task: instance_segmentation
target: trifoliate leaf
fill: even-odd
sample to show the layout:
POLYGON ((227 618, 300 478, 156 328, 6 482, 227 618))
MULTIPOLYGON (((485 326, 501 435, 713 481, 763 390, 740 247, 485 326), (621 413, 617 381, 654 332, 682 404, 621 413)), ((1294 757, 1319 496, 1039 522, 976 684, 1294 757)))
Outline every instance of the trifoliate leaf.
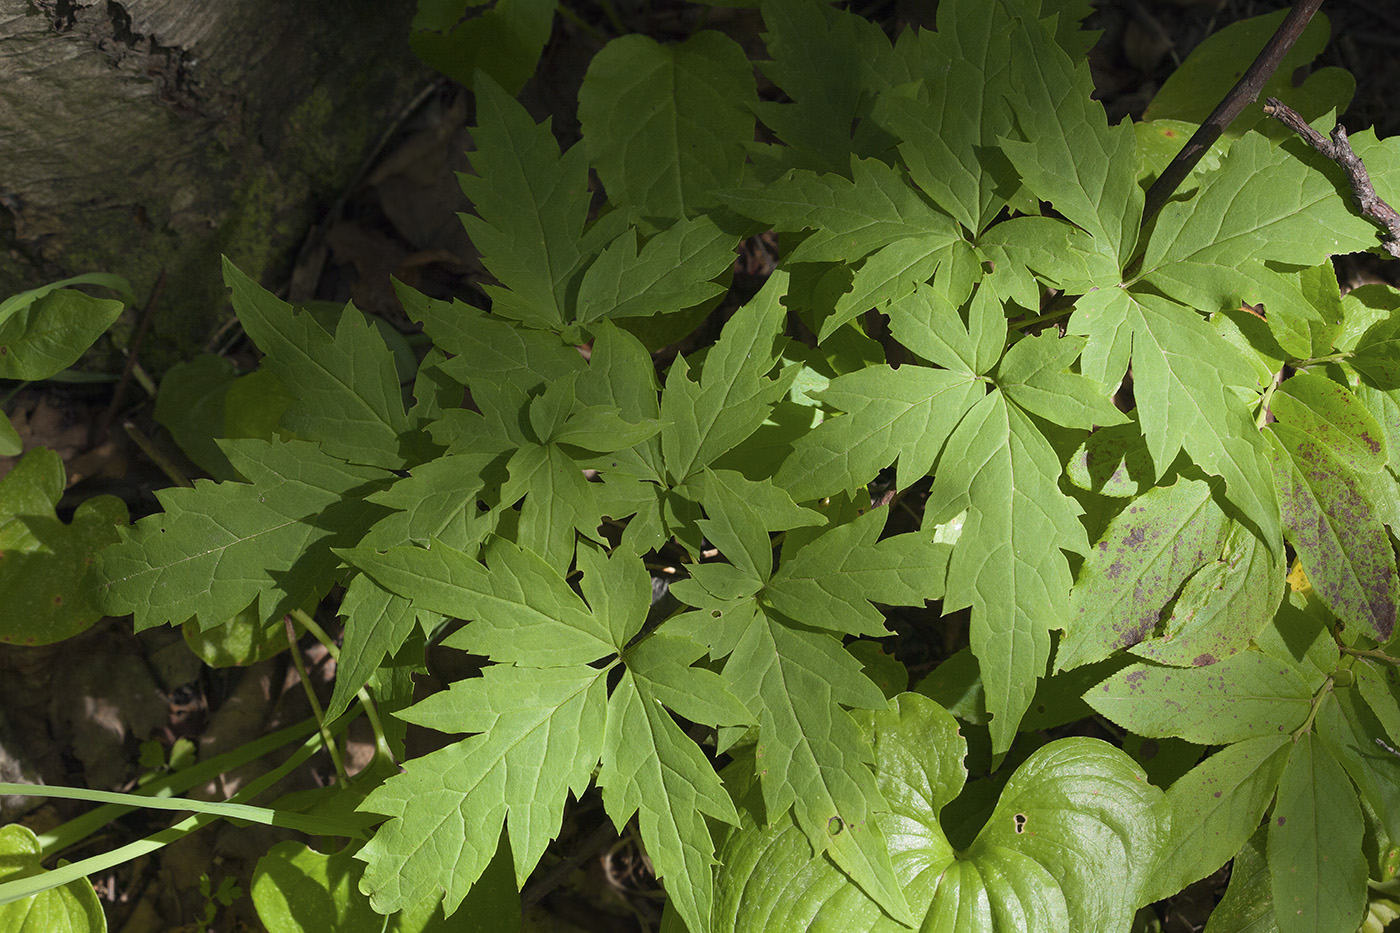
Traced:
MULTIPOLYGON (((753 105, 757 100, 753 71, 742 48, 726 35, 706 29, 677 44, 662 44, 644 35, 626 35, 612 41, 592 59, 579 94, 579 117, 588 154, 612 202, 643 224, 666 226, 715 205, 713 191, 737 185, 744 170, 745 146, 753 140, 753 105)), ((587 306, 581 294, 580 308, 587 306)))
POLYGON ((365 499, 388 486, 392 473, 331 459, 316 445, 304 441, 270 442, 248 439, 221 442, 221 448, 248 483, 197 481, 194 488, 170 488, 157 493, 165 512, 145 518, 123 533, 122 542, 97 555, 97 568, 104 581, 103 607, 110 614, 136 613, 136 630, 197 617, 202 629, 219 624, 256 600, 264 625, 324 594, 335 581, 339 561, 331 549, 353 546, 387 510, 365 499))
POLYGON ((540 669, 498 664, 484 669, 482 677, 455 682, 448 691, 436 694, 401 715, 408 721, 444 731, 480 733, 407 763, 403 772, 371 792, 359 809, 392 817, 356 856, 367 863, 362 887, 379 913, 389 913, 443 900, 448 915, 455 911, 495 853, 503 821, 508 829, 518 885, 530 876, 546 846, 559 832, 566 792, 579 797, 589 784, 603 744, 606 697, 606 671, 583 665, 540 669))
POLYGON ((294 314, 291 306, 265 291, 225 259, 224 277, 243 328, 266 355, 264 364, 296 399, 283 415, 282 424, 302 438, 316 441, 327 454, 354 463, 391 468, 401 467, 407 458, 401 437, 410 431, 393 356, 376 329, 353 307, 347 306, 333 335, 326 333, 309 313, 294 314))
POLYGON ((998 754, 1009 748, 1018 722, 1033 697, 1036 680, 1044 675, 1050 652, 1050 629, 1068 616, 1071 576, 1063 550, 1087 553, 1087 536, 1077 517, 1083 509, 1058 489, 1059 458, 1032 421, 998 390, 978 401, 953 431, 939 462, 925 512, 925 528, 968 510, 949 563, 944 612, 971 606, 971 645, 981 667, 992 724, 993 748, 998 754))

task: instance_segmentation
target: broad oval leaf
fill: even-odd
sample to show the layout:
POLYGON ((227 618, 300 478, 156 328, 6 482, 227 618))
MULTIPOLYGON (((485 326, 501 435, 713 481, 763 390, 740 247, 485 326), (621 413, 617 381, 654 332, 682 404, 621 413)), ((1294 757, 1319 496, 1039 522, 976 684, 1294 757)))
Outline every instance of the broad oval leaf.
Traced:
MULTIPOLYGON (((875 750, 876 776, 892 810, 877 816, 898 881, 924 930, 990 931, 1126 931, 1144 893, 1151 867, 1166 837, 1170 819, 1165 798, 1124 753, 1098 740, 1075 738, 1056 741, 1034 753, 1009 780, 990 819, 966 852, 954 853, 939 823, 939 812, 961 794, 967 771, 961 762, 967 748, 951 715, 935 702, 916 694, 901 694, 889 710, 869 714, 866 721, 875 750)), ((875 905, 826 858, 816 856, 788 818, 764 829, 748 821, 723 844, 717 888, 716 930, 893 931, 904 929, 875 905)))

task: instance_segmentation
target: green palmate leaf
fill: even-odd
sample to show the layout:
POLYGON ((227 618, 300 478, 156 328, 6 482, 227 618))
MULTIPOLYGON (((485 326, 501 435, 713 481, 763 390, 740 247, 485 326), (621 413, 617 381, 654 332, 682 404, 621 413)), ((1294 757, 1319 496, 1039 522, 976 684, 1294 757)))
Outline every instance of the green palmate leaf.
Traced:
MULTIPOLYGON (((955 853, 939 823, 940 812, 957 797, 966 778, 964 742, 952 717, 930 700, 904 693, 892 709, 862 716, 873 736, 876 774, 892 810, 876 819, 890 851, 893 868, 921 929, 981 932, 1008 929, 1038 933, 1067 930, 1126 931, 1150 876, 1150 868, 1168 828, 1165 800, 1126 756, 1103 743, 1085 739, 1064 739, 1038 751, 1013 774, 988 822, 968 849, 955 853)), ((896 931, 902 928, 825 859, 814 856, 790 821, 779 821, 767 829, 747 821, 722 846, 716 930, 896 931)))
POLYGON ((737 185, 744 171, 745 145, 753 140, 754 120, 752 106, 758 100, 752 69, 741 46, 719 32, 701 31, 679 44, 665 45, 639 34, 614 39, 592 59, 579 94, 579 117, 588 154, 614 205, 629 212, 634 221, 664 227, 714 205, 713 191, 737 185))
POLYGON ((709 216, 688 220, 681 220, 648 241, 639 252, 634 231, 625 232, 605 248, 583 277, 577 300, 579 323, 591 324, 601 319, 658 315, 680 311, 706 302, 727 291, 726 286, 714 281, 733 265, 735 237, 721 230, 709 216))
POLYGON ((788 285, 786 273, 775 272, 760 292, 732 317, 705 358, 699 382, 691 380, 687 364, 680 358, 671 366, 661 400, 662 445, 667 473, 676 485, 699 473, 701 469, 751 435, 767 417, 769 408, 786 393, 797 373, 795 366, 774 378, 767 377, 780 357, 780 336, 786 313, 780 301, 788 285))
POLYGON ((335 581, 339 563, 331 548, 353 546, 387 510, 364 499, 387 486, 393 475, 375 467, 352 465, 328 457, 316 445, 303 442, 224 441, 221 448, 248 483, 198 481, 193 489, 170 488, 157 494, 165 513, 147 517, 122 534, 122 542, 97 555, 97 570, 104 579, 102 605, 109 614, 135 613, 137 630, 161 624, 178 624, 196 616, 202 629, 219 624, 256 600, 264 625, 324 594, 335 581))
POLYGON ((1074 63, 1039 22, 1022 17, 1013 29, 1007 79, 1018 91, 1009 98, 1023 141, 1004 137, 1000 145, 1028 188, 1094 237, 1095 250, 1113 258, 1120 269, 1125 265, 1136 244, 1144 197, 1136 179, 1137 161, 1135 133, 1128 122, 1109 127, 1101 104, 1091 98, 1093 86, 1087 62, 1074 63))
POLYGON ((1390 539, 1381 521, 1373 515, 1354 474, 1317 438, 1280 423, 1270 427, 1274 456, 1273 463, 1288 541, 1296 548, 1316 593, 1342 621, 1374 634, 1381 642, 1388 640, 1394 629, 1400 598, 1400 583, 1390 539))
POLYGON ((1124 424, 1095 431, 1075 452, 1066 467, 1066 476, 1074 486, 1109 497, 1131 498, 1152 489, 1156 474, 1149 451, 1138 424, 1124 424))
POLYGON ((773 60, 759 63, 766 76, 787 94, 790 103, 763 102, 757 105, 758 117, 792 148, 780 154, 784 161, 823 171, 847 172, 852 154, 860 151, 860 144, 852 138, 851 126, 868 109, 867 95, 876 79, 876 70, 889 61, 890 41, 877 24, 845 11, 800 0, 765 0, 760 4, 767 31, 763 40, 773 60))
MULTIPOLYGON (((1261 135, 1246 134, 1229 148, 1218 171, 1203 178, 1199 193, 1190 200, 1169 202, 1162 210, 1143 254, 1142 275, 1151 285, 1188 279, 1194 265, 1212 265, 1234 268, 1246 260, 1272 261, 1306 267, 1316 266, 1330 255, 1367 249, 1375 245, 1375 228, 1358 216, 1348 199, 1337 195, 1341 172, 1296 140, 1277 146, 1261 135)), ((1365 162, 1379 190, 1388 186, 1396 167, 1394 156, 1367 131, 1349 137, 1356 152, 1365 162)))
POLYGON ((1096 287, 1105 287, 1118 283, 1118 268, 1113 258, 1095 250, 1093 238, 1087 233, 1057 218, 1030 216, 1021 216, 995 225, 978 240, 978 250, 997 263, 997 271, 1007 270, 1014 274, 1021 268, 1026 271, 1013 279, 1017 287, 1004 287, 1004 295, 1029 310, 1039 308, 1040 290, 1031 274, 1053 287, 1071 294, 1082 294, 1096 287))
POLYGON ((999 138, 1010 134, 1013 124, 1009 102, 1010 22, 1004 5, 949 1, 938 6, 938 30, 907 31, 900 38, 898 48, 916 60, 915 76, 923 80, 916 95, 884 94, 874 115, 900 138, 899 151, 915 184, 973 235, 981 232, 1005 204, 1006 189, 1016 184, 1013 171, 996 147, 999 138))
POLYGON ((1159 476, 1183 448, 1206 473, 1224 478, 1226 498, 1244 515, 1271 550, 1279 550, 1278 505, 1268 461, 1267 445, 1253 425, 1253 417, 1231 386, 1255 387, 1255 375, 1245 360, 1192 310, 1150 294, 1131 294, 1120 289, 1105 289, 1082 297, 1077 304, 1070 330, 1089 335, 1082 364, 1086 373, 1106 385, 1117 381, 1122 375, 1130 345, 1139 420, 1159 476))
POLYGON ((1064 427, 1088 430, 1098 426, 1125 423, 1128 419, 1114 406, 1101 387, 1082 375, 1067 371, 1085 345, 1082 339, 1070 337, 1061 338, 1049 332, 1020 340, 1009 349, 997 367, 995 381, 1011 403, 1032 414, 1064 427))
POLYGON ((480 733, 408 763, 404 771, 373 791, 359 808, 392 817, 356 856, 368 864, 361 886, 378 912, 388 913, 442 900, 448 915, 455 911, 495 853, 503 822, 508 830, 518 886, 530 875, 549 841, 559 833, 566 793, 583 794, 602 750, 606 710, 606 671, 584 665, 543 669, 499 665, 486 668, 481 678, 459 681, 400 715, 408 721, 444 731, 480 733))
POLYGON ((1044 675, 1050 651, 1049 629, 1068 616, 1071 576, 1063 550, 1087 554, 1089 542, 1077 518, 1082 509, 1058 489, 1059 458, 1029 417, 997 391, 979 400, 956 427, 940 460, 924 515, 925 528, 951 519, 966 508, 967 515, 949 563, 944 612, 972 607, 971 645, 980 665, 992 722, 993 747, 998 754, 1009 748, 1019 720, 1033 697, 1035 681, 1044 675))
POLYGON ((64 492, 65 470, 58 454, 44 447, 29 450, 0 481, 0 596, 6 608, 0 619, 0 643, 27 645, 53 644, 84 632, 101 618, 95 581, 88 573, 94 554, 118 540, 119 530, 129 520, 124 503, 111 496, 93 496, 79 505, 70 522, 65 524, 54 511, 64 492))
POLYGON ((761 611, 751 617, 723 670, 736 696, 759 717, 759 739, 756 753, 765 810, 774 819, 791 809, 796 825, 808 840, 809 852, 828 852, 837 865, 886 910, 898 917, 908 916, 902 894, 894 884, 883 842, 866 824, 886 806, 869 769, 870 751, 855 722, 842 706, 879 709, 887 705, 883 694, 861 671, 860 666, 834 637, 792 629, 761 611), (832 833, 833 826, 849 827, 849 832, 832 833))
POLYGON ((1006 346, 1006 316, 995 297, 995 288, 978 288, 976 299, 968 306, 967 322, 950 300, 935 288, 921 285, 906 296, 891 303, 888 309, 891 333, 903 345, 928 360, 948 370, 969 376, 987 374, 995 364, 1006 346))
POLYGON ((297 399, 283 415, 283 424, 300 437, 318 442, 326 453, 347 461, 389 468, 402 466, 406 459, 401 437, 409 428, 393 357, 377 331, 352 307, 347 306, 334 335, 326 333, 308 313, 294 314, 290 306, 264 290, 225 259, 224 275, 243 328, 266 355, 265 365, 297 399))
POLYGON ((1183 582, 1200 568, 1220 556, 1229 522, 1211 496, 1208 482, 1180 478, 1172 486, 1151 488, 1114 519, 1107 531, 1089 553, 1071 596, 1071 614, 1058 648, 1055 669, 1066 670, 1108 657, 1115 649, 1137 645, 1152 634, 1166 605, 1175 597, 1183 582))
POLYGON ((1341 766, 1313 732, 1304 733, 1294 745, 1279 782, 1278 795, 1269 829, 1267 849, 1276 920, 1281 933, 1301 933, 1305 931, 1349 931, 1355 929, 1364 915, 1366 896, 1366 863, 1361 844, 1363 822, 1355 791, 1341 766))
POLYGON ((823 403, 849 414, 827 419, 814 431, 801 435, 774 479, 800 501, 862 487, 898 458, 898 485, 904 489, 928 473, 943 444, 964 413, 985 393, 980 382, 968 374, 908 364, 895 370, 881 364, 833 379, 822 395, 823 403))
POLYGON ((930 534, 908 533, 877 541, 889 514, 889 509, 874 509, 852 522, 830 529, 785 560, 763 591, 763 600, 772 608, 804 624, 841 633, 880 637, 887 634, 882 614, 871 603, 922 606, 925 600, 939 598, 950 546, 934 543, 930 534))
POLYGON ((1227 746, 1173 783, 1166 796, 1171 809, 1171 838, 1163 849, 1145 895, 1148 901, 1166 897, 1209 875, 1229 860, 1255 831, 1274 794, 1293 745, 1285 733, 1244 740, 1227 746))
POLYGON ((441 365, 443 371, 467 385, 505 380, 526 392, 572 373, 583 372, 586 364, 575 347, 564 345, 554 336, 523 328, 458 300, 450 302, 428 298, 415 290, 399 285, 396 290, 410 316, 421 323, 437 348, 456 355, 441 365))
POLYGON ((650 680, 629 670, 618 684, 609 703, 599 782, 607 809, 619 831, 640 810, 639 825, 659 877, 665 880, 670 901, 693 930, 709 930, 712 899, 713 844, 705 816, 736 824, 739 818, 719 778, 701 750, 684 734, 662 705, 650 680))
POLYGON ((1140 663, 1128 666, 1085 694, 1084 698, 1097 712, 1121 726, 1145 737, 1177 737, 1206 746, 1280 734, 1303 724, 1311 705, 1312 689, 1296 668, 1258 652, 1246 650, 1212 666, 1182 669, 1140 663))
POLYGON ((492 312, 539 328, 561 330, 573 320, 570 292, 577 287, 577 277, 601 243, 593 244, 583 232, 588 210, 587 165, 583 147, 575 146, 562 156, 547 123, 536 125, 523 108, 489 79, 477 82, 475 90, 479 125, 474 132, 473 175, 461 174, 462 188, 472 203, 477 216, 463 215, 463 222, 488 271, 502 284, 485 288, 493 300, 492 312))
POLYGON ((416 608, 473 621, 470 625, 451 636, 445 643, 491 657, 498 662, 558 666, 583 664, 618 650, 607 627, 594 615, 558 573, 536 554, 502 539, 493 539, 486 548, 487 565, 438 541, 430 548, 394 548, 382 553, 366 547, 343 552, 344 558, 391 592, 410 598, 416 608))
MULTIPOLYGON (((85 879, 79 878, 61 887, 48 890, 28 898, 0 906, 0 926, 14 933, 105 933, 107 927, 104 911, 91 884, 85 879)), ((45 870, 41 865, 42 851, 36 836, 28 827, 12 822, 0 828, 0 881, 14 881, 43 874, 45 870)))

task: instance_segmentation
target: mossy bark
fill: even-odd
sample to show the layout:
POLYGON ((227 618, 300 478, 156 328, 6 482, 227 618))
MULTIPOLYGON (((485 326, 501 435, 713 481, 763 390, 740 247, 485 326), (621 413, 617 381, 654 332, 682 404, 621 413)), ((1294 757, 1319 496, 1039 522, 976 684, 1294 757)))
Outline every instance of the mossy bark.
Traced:
POLYGON ((0 296, 79 272, 110 271, 125 275, 144 296, 164 269, 168 278, 142 359, 156 371, 196 350, 228 311, 217 258, 226 253, 249 274, 272 286, 284 282, 306 229, 342 194, 387 125, 431 76, 412 56, 406 39, 414 4, 361 0, 0 0, 0 296))

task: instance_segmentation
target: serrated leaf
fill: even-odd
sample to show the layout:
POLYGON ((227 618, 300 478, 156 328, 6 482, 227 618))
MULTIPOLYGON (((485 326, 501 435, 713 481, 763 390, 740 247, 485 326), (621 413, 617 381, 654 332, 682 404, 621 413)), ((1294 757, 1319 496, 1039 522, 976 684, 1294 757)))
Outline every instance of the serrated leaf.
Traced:
POLYGON ((57 452, 42 447, 29 450, 0 481, 0 597, 6 608, 0 619, 0 643, 34 646, 64 641, 88 629, 103 616, 99 606, 98 581, 89 574, 94 555, 118 539, 129 518, 124 502, 111 496, 92 496, 80 504, 67 524, 55 513, 66 486, 65 470, 57 452))
POLYGON ((983 394, 982 383, 968 374, 908 364, 895 369, 880 364, 834 378, 822 394, 823 403, 848 414, 826 419, 814 430, 799 437, 774 479, 800 502, 856 488, 873 480, 879 471, 898 460, 898 486, 905 489, 927 474, 949 434, 983 394))
POLYGON ((745 145, 753 139, 753 105, 757 100, 752 68, 742 48, 726 35, 708 30, 695 33, 682 43, 664 45, 644 35, 627 35, 609 42, 590 62, 579 96, 578 114, 589 155, 612 203, 629 212, 635 221, 664 226, 715 205, 714 190, 734 186, 743 174, 745 145))
POLYGON ((1246 361, 1193 311, 1157 296, 1108 288, 1080 298, 1071 327, 1072 332, 1089 334, 1081 368, 1100 383, 1109 384, 1120 378, 1130 344, 1137 411, 1158 475, 1163 473, 1183 448, 1205 472, 1224 478, 1227 498, 1252 524, 1272 550, 1279 550, 1280 531, 1277 501, 1269 464, 1267 447, 1243 401, 1229 386, 1254 386, 1254 375, 1246 361))
POLYGON ((1354 930, 1363 918, 1366 900, 1366 862, 1361 845, 1363 825, 1356 794, 1343 769, 1311 730, 1298 738, 1279 782, 1278 797, 1270 824, 1267 847, 1276 919, 1281 933, 1354 930))
POLYGON ((635 231, 629 230, 607 246, 584 274, 577 298, 577 321, 588 326, 603 319, 668 314, 696 306, 725 293, 727 285, 714 281, 734 265, 735 236, 720 229, 710 217, 683 219, 653 237, 638 251, 635 231))
POLYGON ((796 366, 773 378, 767 376, 779 359, 777 344, 786 317, 780 300, 786 289, 787 275, 780 271, 773 274, 759 293, 734 314, 705 358, 699 382, 692 381, 683 358, 678 358, 671 366, 661 400, 662 446, 668 475, 678 485, 752 434, 766 418, 770 406, 785 394, 796 374, 796 366))
POLYGON ((540 669, 498 665, 486 668, 481 678, 458 681, 446 692, 436 694, 401 715, 409 721, 435 729, 480 733, 407 763, 403 772, 371 792, 359 809, 391 817, 356 857, 368 863, 362 885, 377 912, 390 913, 443 899, 447 914, 455 911, 494 854, 504 821, 508 830, 518 885, 528 878, 547 845, 559 832, 566 792, 580 796, 589 783, 603 746, 607 672, 586 666, 540 669))
POLYGON ((997 391, 979 400, 954 430, 941 457, 925 510, 924 527, 950 519, 965 508, 967 515, 949 563, 944 612, 972 607, 970 639, 987 691, 994 752, 1008 750, 1019 720, 1033 697, 1035 681, 1044 675, 1050 651, 1049 629, 1068 616, 1071 576, 1063 551, 1088 552, 1086 533, 1076 518, 1083 509, 1058 489, 1059 458, 1031 420, 997 391))
POLYGON ((1168 897, 1215 871, 1233 856, 1256 829, 1274 794, 1292 745, 1287 734, 1273 734, 1250 739, 1229 745, 1204 761, 1174 783, 1166 794, 1171 810, 1171 833, 1169 843, 1163 848, 1145 897, 1150 901, 1168 897))
POLYGON ((1009 83, 1018 91, 1009 97, 1023 141, 1003 137, 1001 147, 1029 189, 1093 236, 1095 249, 1113 258, 1120 269, 1125 265, 1136 245, 1144 195, 1136 180, 1137 159, 1135 134, 1129 121, 1109 126, 1101 104, 1091 98, 1094 88, 1086 60, 1076 63, 1056 44, 1040 22, 1022 16, 1012 31, 1009 83))
MULTIPOLYGON (((964 788, 966 746, 951 715, 918 694, 902 694, 895 708, 864 716, 873 735, 877 777, 892 809, 878 819, 897 879, 907 896, 919 929, 979 932, 1009 929, 1039 933, 1067 930, 1126 930, 1143 893, 1156 852, 1167 833, 1167 808, 1162 796, 1123 753, 1100 742, 1080 738, 1057 741, 1035 753, 1010 779, 992 816, 970 848, 955 853, 940 825, 940 813, 964 788)), ((813 856, 792 824, 781 821, 766 829, 748 823, 730 835, 721 852, 717 930, 797 929, 813 931, 894 931, 902 928, 827 861, 813 856), (767 882, 776 876, 785 879, 781 886, 767 882)))
POLYGON ((344 637, 336 669, 333 693, 326 709, 326 721, 331 721, 349 708, 359 690, 367 683, 384 660, 402 646, 417 626, 417 614, 410 599, 390 592, 374 583, 370 577, 359 573, 351 581, 341 602, 340 615, 344 622, 344 637))
MULTIPOLYGON (((1032 216, 1018 216, 994 226, 978 239, 978 250, 998 265, 997 269, 1021 267, 1052 286, 1072 295, 1085 293, 1095 287, 1106 287, 1117 284, 1119 271, 1113 258, 1095 249, 1093 237, 1084 231, 1057 218, 1032 216)), ((1018 303, 1029 309, 1039 308, 1039 293, 1037 289, 1017 294, 1018 303)))
POLYGON ((161 624, 178 624, 194 616, 204 628, 219 624, 257 599, 264 625, 324 594, 334 581, 339 561, 331 549, 353 546, 387 510, 364 499, 387 486, 393 474, 370 466, 350 465, 327 456, 318 446, 304 441, 270 442, 249 439, 222 442, 221 448, 248 483, 197 481, 193 489, 172 488, 156 493, 165 512, 144 518, 122 534, 122 541, 97 556, 96 569, 102 579, 104 609, 111 614, 135 613, 137 630, 161 624))
POLYGON ((1307 717, 1311 704, 1312 690, 1295 668, 1257 652, 1247 650, 1208 667, 1172 668, 1140 663, 1126 667, 1083 695, 1092 708, 1120 726, 1146 737, 1175 737, 1203 745, 1223 744, 1283 733, 1300 726, 1307 717))
POLYGON ((1100 385, 1080 374, 1070 372, 1069 368, 1082 351, 1084 340, 1073 337, 1060 337, 1052 332, 1047 331, 1020 340, 1009 349, 998 364, 994 378, 996 384, 1012 403, 1030 413, 1064 427, 1088 430, 1100 426, 1124 423, 1128 420, 1113 404, 1100 385))
POLYGON ((609 628, 588 609, 559 573, 536 554, 503 539, 493 539, 486 549, 486 566, 467 554, 436 541, 431 549, 398 547, 381 553, 366 546, 341 552, 343 557, 386 589, 411 600, 416 607, 472 622, 443 643, 488 656, 501 663, 526 663, 539 666, 561 666, 585 663, 616 652, 609 628))
MULTIPOLYGON (((1217 172, 1202 177, 1199 193, 1187 200, 1165 204, 1146 245, 1141 276, 1152 284, 1158 269, 1182 279, 1188 272, 1169 273, 1168 266, 1180 263, 1234 267, 1252 258, 1312 268, 1333 254, 1365 250, 1375 245, 1375 228, 1358 216, 1348 198, 1337 196, 1338 186, 1345 184, 1339 170, 1296 140, 1277 146, 1261 134, 1245 134, 1228 149, 1217 172)), ((1378 189, 1383 187, 1393 160, 1384 158, 1370 130, 1349 137, 1354 149, 1371 170, 1378 189)))
POLYGON ((283 415, 283 424, 302 438, 317 441, 327 454, 355 463, 391 468, 401 467, 406 459, 400 438, 410 430, 393 356, 376 329, 352 306, 347 306, 333 335, 326 333, 308 313, 294 314, 291 307, 260 287, 224 258, 224 277, 241 324, 265 355, 264 364, 297 399, 283 415))
POLYGON ((514 452, 507 464, 509 479, 501 489, 501 502, 507 506, 521 502, 517 539, 522 546, 542 556, 549 565, 562 572, 572 563, 578 534, 596 538, 602 518, 594 486, 585 479, 581 465, 556 445, 524 445, 514 452))
POLYGON ((563 155, 547 123, 537 125, 521 105, 506 94, 495 82, 488 79, 475 83, 478 125, 473 134, 477 149, 471 155, 474 174, 459 174, 463 190, 472 203, 477 215, 462 215, 463 222, 486 267, 502 285, 485 287, 493 301, 492 312, 541 329, 563 330, 573 319, 570 292, 592 251, 583 241, 589 203, 586 156, 582 145, 576 145, 563 155))
POLYGON ((1070 598, 1070 614, 1056 654, 1055 670, 1067 670, 1108 657, 1114 650, 1138 644, 1152 634, 1167 603, 1175 597, 1183 582, 1203 565, 1219 556, 1226 532, 1227 518, 1211 497, 1208 482, 1179 478, 1172 486, 1151 488, 1116 516, 1087 557, 1070 598))
POLYGON ((988 307, 991 303, 983 301, 974 308, 979 312, 993 311, 993 321, 965 323, 957 308, 942 292, 930 286, 921 284, 908 294, 890 303, 887 309, 891 334, 904 346, 944 369, 967 375, 983 375, 991 366, 980 366, 986 356, 991 356, 994 364, 1004 346, 1006 329, 1005 317, 999 306, 988 307), (972 329, 996 338, 995 352, 986 352, 972 336, 972 329))
POLYGON ((1377 473, 1389 462, 1385 436, 1378 422, 1346 387, 1323 376, 1301 371, 1283 382, 1271 401, 1270 408, 1278 422, 1307 435, 1354 473, 1377 473))
POLYGON ((1372 514, 1349 470, 1317 439, 1280 423, 1271 426, 1274 474, 1283 508, 1284 528, 1290 543, 1296 548, 1316 593, 1341 620, 1375 634, 1380 642, 1388 640, 1394 629, 1400 600, 1400 581, 1390 540, 1381 521, 1372 514))
POLYGON ((787 556, 763 590, 762 599, 770 607, 803 624, 839 633, 880 637, 888 635, 883 615, 872 604, 923 606, 925 600, 938 599, 950 546, 933 543, 931 533, 907 533, 879 540, 890 510, 874 509, 854 521, 831 529, 791 556, 787 556))
POLYGON ((680 729, 656 697, 650 681, 628 669, 609 700, 599 782, 606 809, 619 831, 637 813, 642 836, 659 878, 665 880, 668 896, 692 930, 709 930, 712 899, 713 843, 705 816, 736 824, 739 817, 719 778, 699 748, 680 729))

